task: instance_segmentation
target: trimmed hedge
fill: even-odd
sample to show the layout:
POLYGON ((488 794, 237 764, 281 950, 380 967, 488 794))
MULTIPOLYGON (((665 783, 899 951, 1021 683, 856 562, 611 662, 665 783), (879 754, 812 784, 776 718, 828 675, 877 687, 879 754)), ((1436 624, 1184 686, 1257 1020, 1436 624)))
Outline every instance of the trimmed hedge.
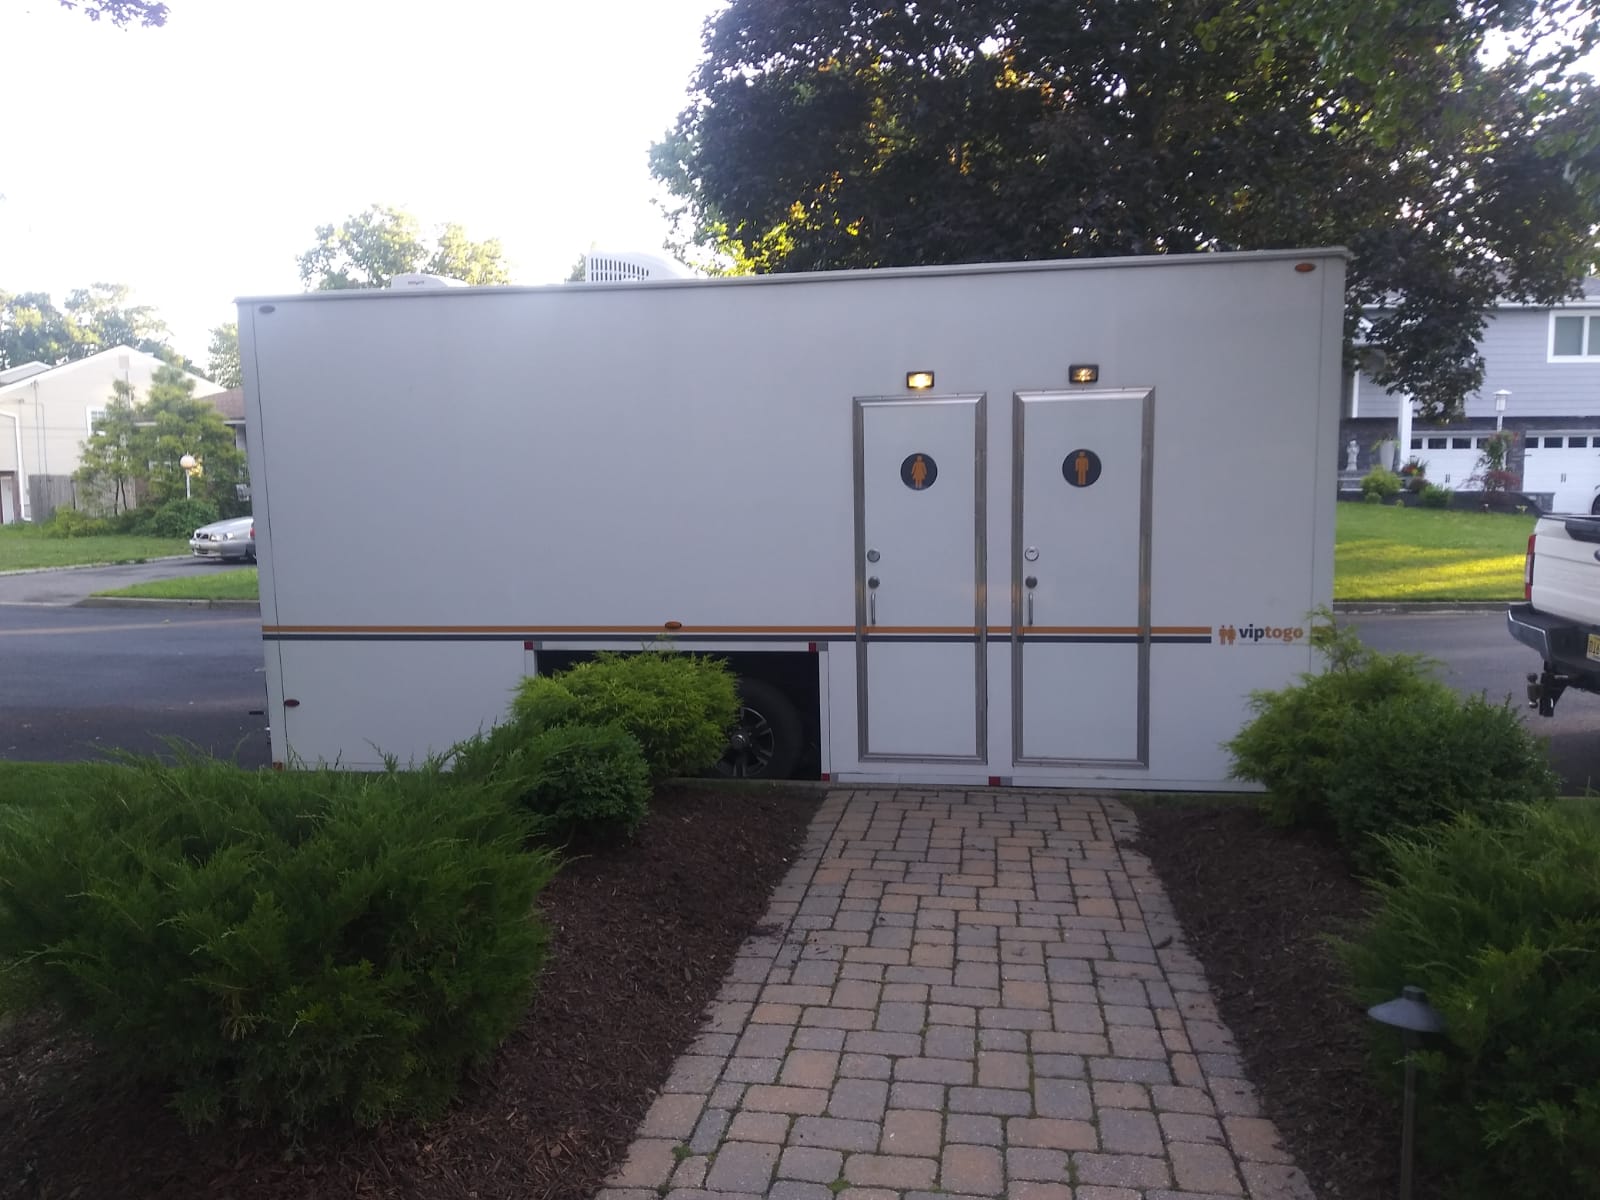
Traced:
POLYGON ((249 773, 212 761, 186 761, 176 765, 102 766, 83 773, 72 803, 0 808, 0 976, 7 1006, 51 1005, 136 1075, 170 1083, 176 1108, 192 1126, 233 1116, 295 1128, 340 1115, 368 1126, 392 1117, 437 1115, 451 1099, 465 1066, 486 1059, 525 1012, 548 940, 532 904, 556 869, 551 855, 522 852, 530 821, 495 788, 465 780, 446 782, 436 770, 366 776, 341 772, 249 773))
POLYGON ((1299 683, 1280 690, 1253 693, 1250 704, 1255 716, 1227 745, 1234 758, 1233 776, 1265 784, 1264 812, 1274 824, 1318 826, 1333 831, 1353 863, 1363 871, 1381 870, 1386 856, 1379 835, 1441 823, 1465 811, 1490 817, 1506 804, 1550 800, 1559 785, 1542 745, 1507 705, 1491 705, 1480 697, 1462 699, 1452 689, 1428 676, 1429 663, 1418 655, 1384 655, 1365 648, 1351 630, 1314 625, 1310 639, 1329 661, 1325 673, 1302 675, 1299 683))
POLYGON ((1492 705, 1479 696, 1463 700, 1447 691, 1385 697, 1345 715, 1339 735, 1345 750, 1331 762, 1326 782, 1326 804, 1336 833, 1355 865, 1368 873, 1382 868, 1388 856, 1380 837, 1398 831, 1445 823, 1458 814, 1471 813, 1492 821, 1510 803, 1550 802, 1558 793, 1558 778, 1549 766, 1545 750, 1506 704, 1492 705))
POLYGON ((1334 776, 1348 752, 1345 730, 1351 718, 1384 702, 1412 698, 1446 702, 1454 697, 1447 687, 1430 677, 1428 660, 1416 655, 1378 653, 1364 646, 1353 631, 1325 621, 1312 623, 1308 641, 1328 661, 1325 672, 1301 674, 1298 683, 1283 689, 1253 692, 1248 706, 1255 715, 1226 746, 1233 757, 1232 776, 1265 785, 1269 792, 1262 805, 1269 819, 1280 825, 1333 825, 1326 799, 1334 776))
POLYGON ((531 677, 522 683, 512 707, 514 721, 529 730, 572 724, 621 726, 639 742, 653 781, 703 772, 720 761, 740 711, 735 678, 722 661, 665 650, 626 654, 605 653, 551 678, 531 677))
MULTIPOLYGON (((1419 1135, 1423 1162, 1448 1178, 1447 1194, 1466 1200, 1553 1200, 1600 1195, 1600 809, 1587 802, 1514 807, 1494 825, 1466 816, 1425 836, 1387 841, 1394 877, 1375 886, 1379 907, 1368 930, 1339 947, 1364 1006, 1390 998, 1405 984, 1421 985, 1447 1021, 1446 1034, 1419 1053, 1419 1135)), ((1373 1025, 1374 1067, 1383 1086, 1398 1086, 1401 1046, 1395 1034, 1373 1025)))

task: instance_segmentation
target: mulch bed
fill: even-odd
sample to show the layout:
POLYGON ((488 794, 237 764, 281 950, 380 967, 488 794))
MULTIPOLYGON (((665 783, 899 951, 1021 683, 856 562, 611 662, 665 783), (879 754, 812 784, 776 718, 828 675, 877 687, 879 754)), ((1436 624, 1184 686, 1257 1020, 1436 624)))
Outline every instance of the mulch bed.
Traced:
MULTIPOLYGON (((1350 932, 1367 910, 1367 897, 1330 841, 1306 831, 1282 831, 1267 825, 1252 805, 1139 804, 1139 850, 1150 858, 1171 899, 1191 951, 1202 961, 1223 1019, 1235 1035, 1249 1077, 1320 1200, 1390 1200, 1398 1184, 1400 1114, 1396 1103, 1380 1092, 1366 1068, 1365 1012, 1346 994, 1342 973, 1321 936, 1350 932)), ((1425 1164, 1418 1162, 1419 1185, 1425 1164)))
POLYGON ((92 1047, 33 1018, 0 1030, 0 1196, 47 1200, 69 1197, 226 1197, 244 1200, 327 1197, 588 1199, 619 1160, 657 1089, 696 1032, 741 942, 751 933, 793 857, 821 795, 810 791, 736 793, 705 788, 660 796, 638 840, 626 848, 570 862, 540 899, 553 933, 552 954, 527 1017, 443 1119, 425 1128, 397 1124, 369 1132, 342 1130, 321 1134, 296 1147, 262 1130, 230 1128, 189 1136, 153 1088, 127 1085, 110 1076, 92 1047))

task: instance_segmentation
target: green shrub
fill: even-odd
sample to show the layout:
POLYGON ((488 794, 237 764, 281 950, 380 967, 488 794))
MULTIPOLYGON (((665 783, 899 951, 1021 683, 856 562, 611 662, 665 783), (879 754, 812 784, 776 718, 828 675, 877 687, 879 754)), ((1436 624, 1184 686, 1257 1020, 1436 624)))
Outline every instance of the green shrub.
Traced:
POLYGON ((1429 483, 1423 486, 1419 494, 1419 504, 1423 507, 1441 509, 1449 507, 1453 494, 1451 489, 1429 483))
POLYGON ((69 508, 58 508, 41 529, 47 537, 63 539, 106 535, 112 531, 110 523, 105 520, 92 517, 80 510, 69 508))
POLYGON ((1233 757, 1233 777, 1263 784, 1269 791, 1262 805, 1269 819, 1282 825, 1307 824, 1332 826, 1326 803, 1330 783, 1348 750, 1345 729, 1352 716, 1387 699, 1409 697, 1454 698, 1449 689, 1429 676, 1430 664, 1421 655, 1383 654, 1365 647, 1353 630, 1325 621, 1312 623, 1308 641, 1326 659, 1327 669, 1320 674, 1302 674, 1298 683, 1280 690, 1253 692, 1248 706, 1255 715, 1226 746, 1233 757))
POLYGON ((526 734, 583 720, 578 700, 559 677, 552 676, 533 676, 524 679, 518 689, 513 708, 516 719, 521 723, 526 734))
POLYGON ((142 531, 152 536, 176 538, 187 538, 199 527, 215 522, 220 519, 216 505, 205 499, 172 499, 146 515, 141 523, 142 531))
POLYGON ((539 818, 541 833, 561 843, 604 844, 629 839, 647 815, 651 789, 650 774, 637 740, 616 725, 591 726, 574 724, 536 732, 522 749, 505 757, 499 770, 512 782, 518 799, 539 818))
POLYGON ((1368 504, 1381 505, 1384 500, 1383 495, 1373 492, 1363 494, 1363 502, 1368 504))
POLYGON ((739 711, 735 678, 722 662, 667 650, 627 654, 606 653, 561 673, 555 680, 575 704, 565 711, 565 700, 537 676, 524 682, 512 707, 516 720, 530 720, 554 716, 549 724, 619 725, 639 741, 653 781, 706 771, 722 757, 739 711))
POLYGON ((1548 764, 1545 749, 1508 705, 1492 705, 1480 696, 1463 700, 1447 690, 1386 696, 1350 712, 1341 723, 1342 752, 1332 757, 1326 784, 1326 803, 1339 839, 1358 868, 1370 872, 1380 869, 1386 857, 1381 835, 1445 823, 1459 813, 1472 813, 1491 820, 1510 803, 1549 801, 1557 794, 1558 779, 1548 764))
MULTIPOLYGON (((1522 807, 1495 827, 1466 817, 1426 838, 1396 842, 1389 848, 1396 877, 1377 886, 1378 908, 1370 927, 1340 949, 1363 1004, 1393 997, 1403 984, 1421 985, 1447 1021, 1447 1045, 1427 1047, 1418 1055, 1421 1162, 1451 1173, 1446 1194, 1466 1200, 1551 1200, 1600 1195, 1600 836, 1600 818, 1592 803, 1522 807)), ((1399 1082, 1400 1042, 1392 1033, 1373 1025, 1374 1065, 1384 1086, 1399 1082)))
POLYGON ((1391 470, 1381 466, 1372 468, 1361 480, 1361 489, 1365 497, 1376 495, 1384 500, 1398 495, 1402 490, 1404 485, 1401 477, 1391 470))
POLYGON ((436 770, 365 776, 338 772, 254 773, 203 760, 176 765, 101 766, 78 777, 72 803, 0 809, 0 971, 9 1005, 48 1004, 115 1056, 130 1074, 167 1081, 179 1112, 193 1125, 233 1115, 295 1128, 341 1114, 368 1126, 391 1117, 437 1115, 453 1095, 465 1066, 485 1059, 524 1013, 547 942, 532 903, 555 869, 551 857, 521 852, 530 821, 494 788, 462 782, 447 787, 436 770))

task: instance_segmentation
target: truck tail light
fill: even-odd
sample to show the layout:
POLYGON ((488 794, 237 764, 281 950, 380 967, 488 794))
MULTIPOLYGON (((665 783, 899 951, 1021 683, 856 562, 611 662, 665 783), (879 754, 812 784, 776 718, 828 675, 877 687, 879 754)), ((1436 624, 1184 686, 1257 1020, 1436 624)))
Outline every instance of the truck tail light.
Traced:
POLYGON ((1532 587, 1534 575, 1536 534, 1530 534, 1528 538, 1525 561, 1524 582, 1524 600, 1532 601, 1532 587))

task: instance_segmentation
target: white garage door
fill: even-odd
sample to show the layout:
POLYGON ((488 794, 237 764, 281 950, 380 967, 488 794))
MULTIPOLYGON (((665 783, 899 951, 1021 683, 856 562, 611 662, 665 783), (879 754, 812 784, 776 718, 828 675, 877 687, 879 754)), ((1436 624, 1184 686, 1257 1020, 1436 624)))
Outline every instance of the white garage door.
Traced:
POLYGON ((1590 512, 1600 485, 1600 434, 1528 434, 1524 450, 1523 490, 1532 493, 1553 493, 1552 512, 1590 512))
POLYGON ((1409 457, 1420 460, 1425 466, 1425 474, 1428 481, 1438 486, 1458 490, 1468 489, 1468 481, 1475 473, 1485 437, 1481 435, 1425 435, 1413 439, 1409 457))

